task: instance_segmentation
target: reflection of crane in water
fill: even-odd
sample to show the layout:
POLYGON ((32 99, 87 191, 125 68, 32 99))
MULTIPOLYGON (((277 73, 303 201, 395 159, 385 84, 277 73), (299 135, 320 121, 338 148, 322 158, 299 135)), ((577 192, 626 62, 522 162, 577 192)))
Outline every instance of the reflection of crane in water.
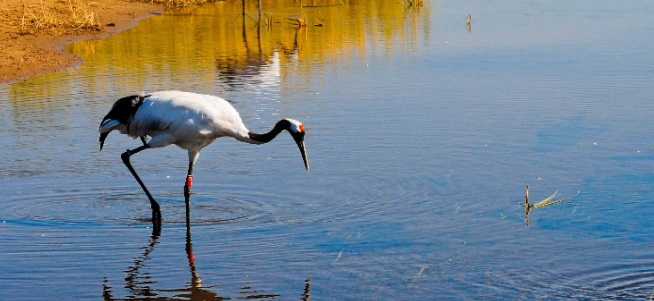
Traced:
POLYGON ((124 299, 114 297, 112 289, 107 278, 104 279, 103 288, 103 296, 105 301, 114 300, 224 300, 218 294, 210 290, 211 287, 202 287, 201 283, 202 281, 196 270, 195 262, 195 258, 193 253, 190 232, 190 227, 187 231, 186 248, 187 255, 191 276, 191 281, 186 287, 179 289, 167 289, 158 290, 152 287, 157 283, 146 270, 146 261, 150 259, 150 255, 154 251, 154 247, 158 244, 159 236, 154 235, 150 237, 148 245, 144 247, 141 255, 135 258, 133 264, 126 270, 125 283, 124 287, 130 291, 131 295, 124 299), (178 293, 171 297, 161 296, 161 293, 178 293))
MULTIPOLYGON (((131 295, 125 298, 116 298, 107 278, 104 278, 103 289, 103 300, 107 301, 120 300, 184 300, 188 301, 201 300, 221 300, 232 299, 265 300, 278 298, 279 294, 262 293, 249 287, 242 288, 241 291, 242 296, 230 298, 221 297, 215 292, 210 290, 216 286, 206 287, 202 286, 202 280, 197 270, 193 249, 189 219, 187 217, 186 222, 187 229, 186 236, 186 251, 191 278, 191 281, 185 287, 178 289, 155 289, 154 287, 157 283, 147 271, 147 262, 159 241, 159 235, 152 235, 140 255, 134 258, 133 264, 126 270, 125 283, 124 287, 130 291, 131 295), (175 295, 170 297, 163 294, 171 293, 175 295)), ((305 280, 305 288, 300 300, 305 301, 310 300, 310 279, 305 280)))

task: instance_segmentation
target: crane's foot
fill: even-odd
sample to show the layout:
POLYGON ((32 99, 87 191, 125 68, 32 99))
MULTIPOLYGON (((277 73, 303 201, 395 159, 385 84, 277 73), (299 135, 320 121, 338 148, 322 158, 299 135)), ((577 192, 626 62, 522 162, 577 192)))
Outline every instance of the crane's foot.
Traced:
POLYGON ((162 216, 160 211, 159 208, 157 208, 152 210, 152 220, 153 224, 157 223, 155 224, 161 225, 162 220, 162 216))
POLYGON ((154 202, 155 203, 151 203, 152 211, 152 229, 153 227, 152 235, 154 236, 158 236, 161 234, 162 222, 162 217, 159 205, 158 203, 154 202))
POLYGON ((152 225, 152 236, 158 237, 159 235, 160 237, 162 225, 161 224, 161 214, 158 212, 154 212, 153 210, 152 225))

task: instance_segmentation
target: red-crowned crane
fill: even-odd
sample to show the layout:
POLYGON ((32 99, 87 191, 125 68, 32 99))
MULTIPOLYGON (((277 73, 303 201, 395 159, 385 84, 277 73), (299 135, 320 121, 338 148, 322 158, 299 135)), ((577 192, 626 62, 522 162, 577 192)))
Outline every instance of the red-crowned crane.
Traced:
POLYGON ((159 206, 135 171, 130 162, 131 156, 145 149, 162 147, 174 144, 188 151, 189 165, 184 187, 187 219, 190 214, 190 197, 193 178, 193 168, 201 149, 207 146, 220 137, 232 137, 240 141, 252 144, 261 144, 269 142, 285 129, 290 133, 300 150, 306 170, 310 170, 304 142, 305 130, 303 124, 296 120, 287 118, 278 121, 270 132, 262 134, 253 133, 246 128, 239 114, 230 103, 223 99, 215 96, 177 91, 163 91, 153 93, 128 96, 117 100, 110 111, 103 119, 99 127, 99 142, 101 151, 108 133, 115 130, 141 140, 144 145, 125 152, 121 155, 122 160, 146 194, 151 204, 153 226, 156 232, 161 226, 161 215, 159 206), (146 136, 152 137, 148 142, 146 136))

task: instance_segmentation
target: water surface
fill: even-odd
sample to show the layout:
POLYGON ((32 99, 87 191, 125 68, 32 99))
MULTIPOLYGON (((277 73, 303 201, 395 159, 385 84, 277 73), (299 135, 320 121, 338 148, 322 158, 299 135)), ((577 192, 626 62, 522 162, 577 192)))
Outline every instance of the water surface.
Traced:
POLYGON ((295 1, 262 4, 272 26, 255 26, 256 6, 249 3, 243 19, 240 3, 224 2, 150 18, 138 26, 105 39, 71 44, 67 49, 83 57, 86 63, 76 68, 0 87, 0 244, 0 299, 210 299, 319 300, 537 300, 649 299, 654 289, 654 255, 651 236, 654 165, 651 113, 654 107, 653 7, 638 1, 620 2, 427 2, 421 9, 390 1, 373 1, 365 5, 340 1, 308 3, 301 10, 295 1), (102 153, 97 148, 97 125, 116 99, 132 93, 176 89, 219 95, 233 102, 252 131, 266 132, 280 117, 292 117, 305 122, 311 171, 307 174, 291 138, 285 135, 264 146, 254 146, 221 138, 202 152, 196 168, 192 204, 192 242, 187 240, 182 189, 187 165, 186 152, 176 147, 143 151, 131 160, 161 206, 164 219, 162 235, 151 238, 149 202, 120 160, 120 153, 141 143, 112 132, 102 153), (526 184, 533 199, 543 199, 558 190, 562 197, 581 194, 568 202, 531 211, 529 228, 525 225, 524 198, 526 184), (299 28, 288 19, 305 16, 310 26, 299 28), (470 29, 466 28, 466 16, 472 16, 470 29))

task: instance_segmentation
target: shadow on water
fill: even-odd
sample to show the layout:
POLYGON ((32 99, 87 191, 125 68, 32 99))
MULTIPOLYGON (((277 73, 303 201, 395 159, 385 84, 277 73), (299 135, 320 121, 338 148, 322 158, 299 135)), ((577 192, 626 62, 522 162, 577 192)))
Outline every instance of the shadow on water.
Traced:
MULTIPOLYGON (((242 296, 232 297, 221 297, 218 293, 214 291, 215 286, 202 286, 202 279, 197 270, 193 247, 189 215, 187 215, 186 224, 186 253, 190 274, 190 282, 183 287, 178 289, 156 289, 157 281, 153 280, 149 272, 145 269, 146 265, 159 241, 161 233, 161 229, 154 229, 152 234, 142 252, 139 256, 135 257, 133 263, 125 270, 124 287, 132 294, 124 298, 115 297, 113 289, 108 278, 105 277, 103 281, 103 300, 187 300, 238 300, 242 299, 253 300, 273 300, 281 295, 272 293, 266 293, 256 290, 251 287, 244 287, 239 290, 242 296), (172 296, 167 296, 167 294, 172 294, 172 296)), ((305 286, 300 300, 306 301, 310 300, 310 278, 305 281, 305 286)))

